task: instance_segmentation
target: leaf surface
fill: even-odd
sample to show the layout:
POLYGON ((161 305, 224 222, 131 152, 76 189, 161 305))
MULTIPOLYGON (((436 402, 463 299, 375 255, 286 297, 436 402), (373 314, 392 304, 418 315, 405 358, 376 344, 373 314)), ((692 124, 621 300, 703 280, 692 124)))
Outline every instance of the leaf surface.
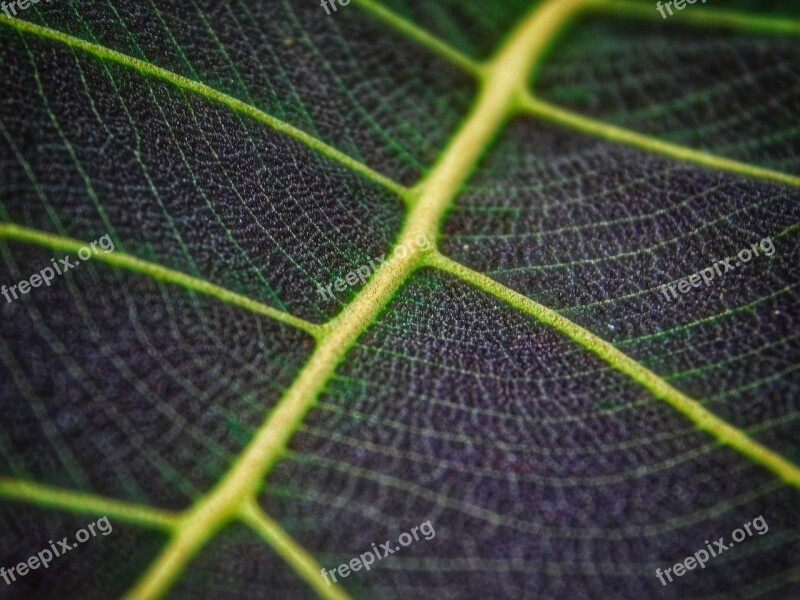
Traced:
POLYGON ((795 597, 798 592, 800 449, 797 442, 800 179, 798 173, 797 13, 793 3, 731 2, 725 7, 694 5, 665 24, 649 2, 436 2, 355 0, 330 15, 311 2, 39 2, 13 19, 0 15, 0 282, 10 286, 69 254, 78 267, 0 307, 0 498, 0 565, 11 566, 105 514, 113 530, 2 589, 9 598, 390 598, 795 597), (654 575, 761 514, 770 527, 665 588, 654 575), (437 532, 330 586, 319 575, 427 520, 437 532), (673 284, 769 238, 775 247, 670 300, 664 293, 673 284), (107 233, 116 248, 81 262, 77 250, 107 233), (335 286, 379 257, 362 280, 335 286))

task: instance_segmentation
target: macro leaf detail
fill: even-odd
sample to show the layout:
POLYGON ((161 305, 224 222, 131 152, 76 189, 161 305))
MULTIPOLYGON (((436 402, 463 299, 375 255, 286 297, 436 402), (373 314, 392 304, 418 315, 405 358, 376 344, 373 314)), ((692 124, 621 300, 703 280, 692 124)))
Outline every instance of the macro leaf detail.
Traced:
POLYGON ((462 3, 354 0, 332 12, 315 2, 76 2, 21 3, 0 16, 0 253, 1 292, 0 566, 16 569, 16 579, 0 583, 8 598, 575 598, 793 598, 798 594, 800 451, 798 444, 800 227, 799 16, 792 2, 693 4, 662 18, 649 2, 634 0, 558 0, 462 3), (65 534, 81 542, 43 568, 18 566, 65 534), (103 516, 113 529, 84 542, 77 533, 103 516), (744 542, 730 532, 748 524, 744 542))

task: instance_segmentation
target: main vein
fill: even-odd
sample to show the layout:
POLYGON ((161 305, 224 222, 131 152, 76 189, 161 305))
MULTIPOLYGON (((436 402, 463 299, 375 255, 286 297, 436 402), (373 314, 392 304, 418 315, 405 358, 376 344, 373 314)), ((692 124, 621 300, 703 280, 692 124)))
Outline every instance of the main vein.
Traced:
POLYGON ((528 72, 548 43, 567 20, 586 0, 549 0, 532 12, 513 33, 488 65, 480 93, 471 111, 426 178, 415 187, 417 201, 409 211, 397 245, 415 249, 404 255, 394 254, 342 312, 328 324, 314 352, 292 385, 222 480, 188 512, 171 540, 127 596, 139 600, 155 598, 165 593, 195 553, 217 532, 252 502, 267 474, 285 449, 289 441, 341 362, 363 332, 372 324, 400 287, 423 262, 426 255, 412 241, 422 233, 435 240, 445 212, 452 202, 523 92, 528 72))
MULTIPOLYGON (((612 142, 629 145, 686 162, 750 177, 774 181, 800 188, 800 177, 731 159, 702 150, 666 141, 652 135, 644 134, 592 118, 543 101, 529 91, 520 99, 519 110, 578 132, 603 138, 612 142)), ((800 21, 781 17, 763 17, 742 12, 706 8, 702 11, 689 11, 675 14, 691 25, 729 28, 746 31, 776 35, 800 35, 800 21)), ((476 62, 456 49, 372 0, 355 0, 358 4, 396 30, 462 70, 478 78, 485 77, 484 65, 476 62)), ((614 14, 625 17, 640 18, 654 18, 660 14, 648 6, 626 0, 587 0, 581 8, 603 14, 614 14)))
MULTIPOLYGON (((625 373, 695 422, 698 426, 800 488, 800 470, 700 406, 625 354, 557 313, 435 252, 428 256, 410 242, 420 233, 436 239, 442 218, 484 151, 509 117, 523 106, 542 116, 577 129, 658 152, 728 170, 739 169, 742 163, 721 159, 617 128, 610 132, 592 121, 530 98, 526 89, 528 74, 566 22, 581 8, 613 4, 602 0, 548 0, 529 14, 489 62, 479 65, 369 0, 358 0, 364 8, 448 60, 480 77, 481 91, 476 104, 427 177, 411 191, 326 144, 244 102, 209 87, 146 62, 42 26, 0 15, 0 22, 26 32, 57 41, 161 79, 232 108, 298 140, 401 195, 412 206, 397 244, 415 249, 400 259, 394 254, 338 317, 322 327, 299 320, 293 324, 317 337, 318 345, 299 375, 223 479, 183 514, 136 509, 123 503, 97 501, 80 493, 55 503, 53 490, 21 482, 0 482, 0 492, 11 497, 85 511, 112 510, 142 524, 165 528, 174 533, 169 543, 127 596, 141 600, 163 595, 197 551, 227 523, 238 518, 252 527, 321 595, 334 599, 347 598, 339 588, 322 588, 316 578, 316 562, 259 509, 255 499, 261 485, 303 419, 360 335, 373 323, 404 282, 421 266, 430 265, 451 273, 557 329, 625 373)), ((106 262, 218 297, 239 306, 288 322, 296 318, 190 276, 122 254, 114 258, 98 256, 106 262)), ((0 235, 74 252, 81 243, 4 223, 0 235)), ((752 176, 774 178, 774 172, 744 165, 752 176)), ((759 22, 765 30, 776 27, 777 20, 759 22)), ((787 183, 797 185, 796 178, 777 173, 787 183)), ((735 16, 726 16, 729 25, 742 25, 735 16)))

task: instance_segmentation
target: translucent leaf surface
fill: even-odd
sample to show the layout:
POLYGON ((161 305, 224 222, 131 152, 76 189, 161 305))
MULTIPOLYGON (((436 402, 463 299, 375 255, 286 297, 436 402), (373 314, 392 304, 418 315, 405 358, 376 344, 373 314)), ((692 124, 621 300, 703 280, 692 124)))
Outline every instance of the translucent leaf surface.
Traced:
POLYGON ((330 14, 316 2, 79 2, 57 0, 0 15, 0 286, 0 410, 0 566, 7 570, 106 515, 114 531, 84 541, 49 565, 0 583, 0 598, 132 598, 795 598, 800 592, 798 396, 800 353, 800 177, 798 11, 792 2, 695 3, 667 21, 648 2, 613 0, 473 1, 353 0, 330 14), (769 527, 665 586, 655 575, 761 515, 769 527), (436 532, 332 583, 331 570, 429 520, 436 532), (670 298, 670 288, 724 260, 735 266, 670 298), (44 285, 30 276, 70 255, 76 266, 44 285), (89 250, 103 235, 114 247, 89 250), (739 261, 745 248, 762 253, 739 261))

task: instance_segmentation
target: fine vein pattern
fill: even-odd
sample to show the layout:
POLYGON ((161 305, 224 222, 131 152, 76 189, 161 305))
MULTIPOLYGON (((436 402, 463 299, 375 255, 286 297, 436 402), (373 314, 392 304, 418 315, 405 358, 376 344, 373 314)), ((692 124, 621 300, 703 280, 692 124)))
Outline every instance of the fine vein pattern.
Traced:
MULTIPOLYGON (((643 101, 618 116, 576 94, 581 46, 596 44, 604 26, 591 25, 563 52, 563 79, 548 60, 565 29, 585 12, 640 17, 638 5, 587 0, 547 0, 525 10, 489 56, 468 44, 456 49, 415 25, 416 3, 391 10, 370 0, 357 0, 353 19, 320 29, 321 12, 274 3, 286 27, 269 25, 245 2, 154 11, 165 32, 207 31, 212 50, 137 30, 138 9, 43 7, 19 18, 0 17, 8 77, 18 78, 36 101, 0 115, 4 165, 14 174, 0 204, 4 280, 18 281, 53 253, 78 253, 93 231, 108 232, 118 243, 114 253, 97 254, 34 304, 11 304, 0 344, 4 398, 18 397, 29 407, 25 423, 42 423, 38 462, 18 456, 18 431, 0 432, 0 496, 23 506, 24 518, 35 524, 38 509, 117 518, 131 546, 128 598, 193 597, 225 589, 225 581, 198 585, 222 558, 266 544, 262 561, 296 576, 272 575, 262 582, 283 597, 404 597, 443 590, 463 596, 518 595, 534 581, 543 596, 568 595, 583 586, 626 586, 632 598, 653 586, 654 558, 705 531, 762 509, 777 533, 748 549, 775 567, 750 588, 735 557, 690 590, 699 596, 721 589, 789 594, 800 537, 789 510, 800 487, 796 442, 797 340, 790 322, 797 306, 798 204, 795 133, 771 124, 755 132, 753 111, 744 107, 731 121, 745 123, 730 137, 699 133, 699 124, 666 119, 663 99, 641 82, 643 101), (729 256, 757 235, 774 239, 776 253, 758 277, 737 272, 735 292, 693 305, 688 315, 658 306, 662 285, 708 266, 708 246, 729 256), (404 526, 420 514, 440 523, 440 546, 393 558, 381 570, 329 586, 318 576, 321 567, 340 563, 365 543, 404 526), (314 106, 312 76, 291 79, 322 41, 341 52, 314 65, 354 110, 344 134, 340 107, 314 106), (50 175, 30 162, 26 120, 42 120, 41 144, 60 148, 50 175), (391 80, 403 81, 404 52, 412 52, 440 74, 394 94, 391 80), (330 299, 317 291, 379 255, 381 268, 330 299), (123 198, 110 199, 115 166, 96 162, 105 153, 130 170, 123 198), (56 404, 58 377, 36 378, 39 360, 63 365, 67 401, 56 404), (383 27, 401 51, 374 59, 368 39, 383 27), (103 372, 116 371, 137 396, 118 405, 103 372), (66 73, 81 84, 61 101, 46 92, 66 73), (89 467, 92 454, 112 452, 121 437, 126 449, 98 471, 89 467), (733 322, 749 346, 715 344, 733 322), (375 86, 355 97, 358 73, 378 69, 375 86), (254 37, 248 50, 227 39, 232 24, 254 37), (679 482, 705 482, 707 490, 666 495, 679 482), (118 310, 128 316, 110 338, 106 318, 118 310), (93 289, 120 290, 120 300, 89 295, 93 289), (723 472, 736 479, 721 488, 709 478, 723 472), (482 549, 462 538, 465 530, 486 543, 482 549), (81 126, 102 132, 101 139, 85 139, 81 126), (68 306, 69 323, 48 311, 68 306), (288 50, 280 56, 269 48, 275 38, 288 50)), ((779 39, 798 30, 790 19, 760 19, 756 30, 779 39)), ((747 30, 743 13, 719 12, 718 26, 747 30)), ((623 74, 599 97, 635 96, 623 74)), ((614 56, 636 42, 622 29, 605 49, 614 56)), ((781 60, 790 66, 795 56, 781 45, 781 60)), ((687 91, 687 106, 704 94, 687 91)), ((712 11, 698 24, 715 26, 712 11)))

